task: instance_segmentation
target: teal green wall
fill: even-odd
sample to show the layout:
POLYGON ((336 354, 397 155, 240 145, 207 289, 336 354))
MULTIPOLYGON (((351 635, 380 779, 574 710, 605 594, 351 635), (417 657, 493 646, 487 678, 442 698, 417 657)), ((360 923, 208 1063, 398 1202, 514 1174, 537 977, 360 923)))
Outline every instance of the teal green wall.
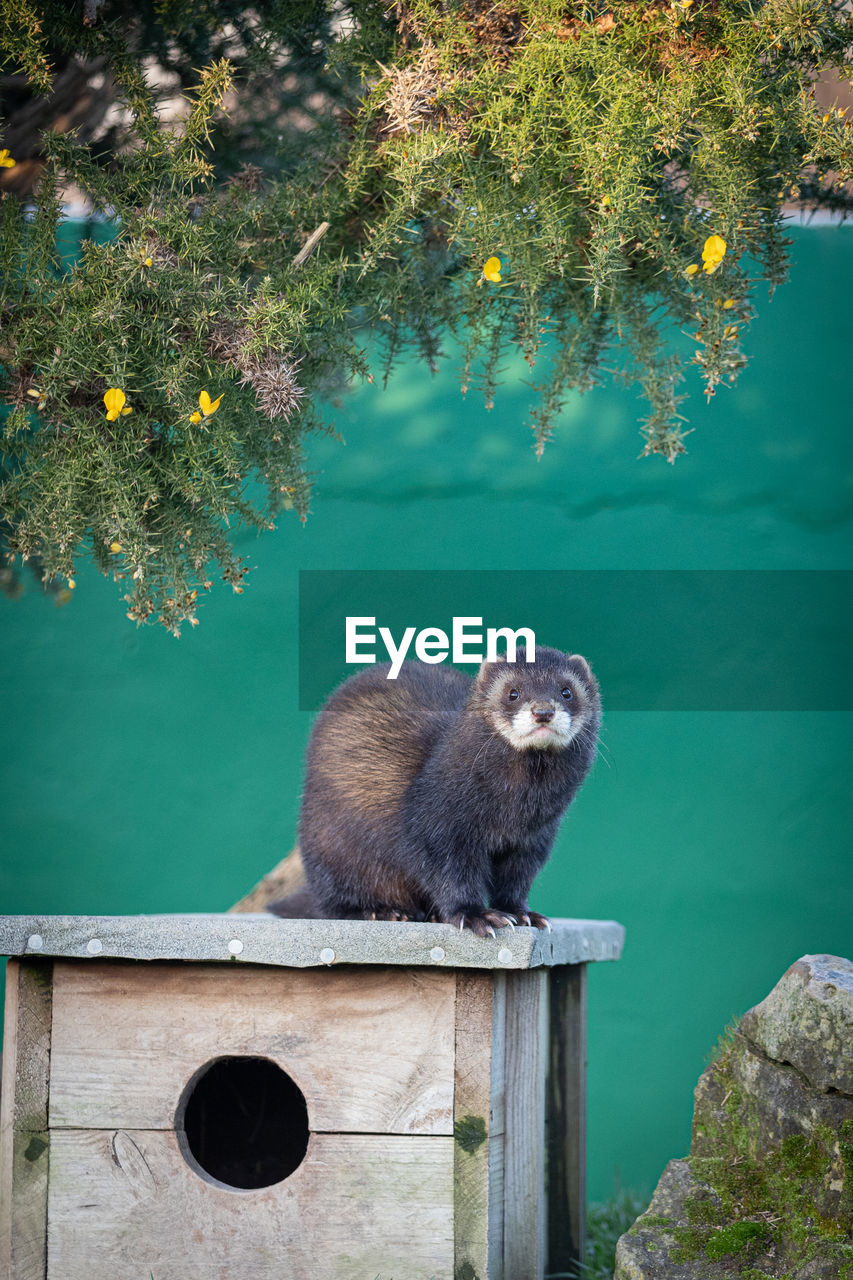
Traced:
MULTIPOLYGON (((853 568, 853 435, 850 428, 853 230, 796 230, 793 280, 770 301, 762 294, 749 344, 754 354, 738 385, 706 406, 694 385, 690 453, 672 468, 658 459, 640 459, 635 393, 604 388, 572 401, 541 463, 534 459, 525 423, 526 389, 513 369, 490 415, 472 394, 463 402, 450 369, 434 380, 413 361, 388 387, 366 386, 346 398, 334 421, 348 443, 313 441, 314 510, 306 529, 287 518, 275 534, 237 536, 253 570, 242 597, 217 589, 201 613, 201 626, 178 641, 152 627, 138 631, 125 618, 116 588, 82 565, 73 602, 60 610, 31 587, 19 602, 0 600, 4 792, 0 816, 0 911, 11 912, 193 911, 226 908, 292 846, 309 715, 296 710, 296 581, 299 568, 368 569, 853 568)), ((607 713, 603 733, 606 754, 567 818, 557 848, 535 889, 534 904, 548 913, 619 919, 628 930, 624 960, 591 971, 589 1163, 592 1196, 607 1195, 617 1171, 623 1185, 650 1190, 667 1159, 687 1149, 693 1085, 723 1024, 761 997, 789 963, 805 952, 853 953, 849 712, 733 712, 607 713)))

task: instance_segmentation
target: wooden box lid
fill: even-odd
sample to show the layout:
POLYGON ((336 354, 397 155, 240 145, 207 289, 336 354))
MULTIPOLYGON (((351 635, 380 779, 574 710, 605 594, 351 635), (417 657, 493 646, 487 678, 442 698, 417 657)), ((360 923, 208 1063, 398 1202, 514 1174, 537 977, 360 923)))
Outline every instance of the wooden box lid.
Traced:
POLYGON ((551 932, 525 927, 501 929, 495 938, 478 938, 469 930, 460 931, 450 925, 342 920, 286 920, 264 913, 178 913, 128 916, 95 916, 35 915, 0 916, 0 955, 107 959, 205 961, 302 968, 338 964, 419 966, 488 969, 525 969, 619 959, 624 941, 624 927, 614 921, 553 919, 551 932))

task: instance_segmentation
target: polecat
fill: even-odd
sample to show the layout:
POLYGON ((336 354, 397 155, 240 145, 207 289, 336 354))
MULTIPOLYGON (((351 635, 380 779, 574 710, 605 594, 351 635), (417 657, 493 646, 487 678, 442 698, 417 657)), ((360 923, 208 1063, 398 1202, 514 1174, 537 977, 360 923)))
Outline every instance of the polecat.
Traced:
POLYGON ((451 922, 483 936, 514 922, 549 927, 546 919, 529 909, 527 899, 534 877, 548 859, 561 817, 583 782, 594 758, 601 711, 597 684, 585 658, 537 646, 535 663, 484 662, 474 681, 452 667, 405 662, 396 681, 387 679, 388 664, 367 667, 334 691, 317 718, 309 743, 299 839, 309 890, 269 908, 282 915, 451 922))

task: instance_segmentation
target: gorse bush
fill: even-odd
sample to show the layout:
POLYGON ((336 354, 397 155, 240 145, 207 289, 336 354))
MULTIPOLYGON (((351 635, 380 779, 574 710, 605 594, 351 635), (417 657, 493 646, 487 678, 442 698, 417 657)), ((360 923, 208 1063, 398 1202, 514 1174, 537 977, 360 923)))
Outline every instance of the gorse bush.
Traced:
POLYGON ((84 548, 125 587, 131 618, 158 618, 176 633, 217 574, 239 589, 245 569, 231 549, 227 530, 239 521, 270 527, 283 507, 305 516, 308 497, 299 444, 307 431, 324 429, 316 407, 330 390, 370 373, 362 345, 378 339, 384 377, 412 349, 437 368, 448 336, 464 351, 463 390, 476 387, 492 404, 507 355, 519 351, 531 369, 534 442, 542 450, 569 392, 590 387, 613 367, 640 385, 648 404, 643 449, 672 461, 683 449, 682 368, 670 344, 673 329, 691 333, 697 374, 708 395, 737 376, 756 282, 781 283, 787 270, 781 208, 790 201, 848 211, 852 136, 844 111, 816 106, 813 82, 827 66, 846 78, 851 19, 843 4, 819 0, 618 0, 608 4, 473 0, 261 4, 253 12, 181 1, 127 13, 120 3, 8 3, 5 10, 7 64, 29 78, 30 96, 7 105, 9 142, 19 113, 73 67, 94 67, 114 100, 109 125, 43 134, 34 156, 39 177, 33 193, 16 193, 13 167, 4 168, 0 358, 6 402, 2 498, 10 553, 35 560, 46 580, 69 579, 84 548), (86 245, 80 262, 63 271, 55 253, 60 191, 74 184, 117 227, 114 241, 86 245), (162 118, 151 64, 171 66, 187 98, 178 120, 162 118))

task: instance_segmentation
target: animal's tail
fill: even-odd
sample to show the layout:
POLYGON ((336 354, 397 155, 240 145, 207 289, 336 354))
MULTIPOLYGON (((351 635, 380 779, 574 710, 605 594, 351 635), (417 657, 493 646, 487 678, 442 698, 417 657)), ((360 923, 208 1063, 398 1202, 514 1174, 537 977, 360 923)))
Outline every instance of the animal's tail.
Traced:
POLYGON ((322 918, 314 898, 309 888, 305 886, 284 898, 267 903, 264 909, 280 917, 299 919, 315 919, 322 918))

